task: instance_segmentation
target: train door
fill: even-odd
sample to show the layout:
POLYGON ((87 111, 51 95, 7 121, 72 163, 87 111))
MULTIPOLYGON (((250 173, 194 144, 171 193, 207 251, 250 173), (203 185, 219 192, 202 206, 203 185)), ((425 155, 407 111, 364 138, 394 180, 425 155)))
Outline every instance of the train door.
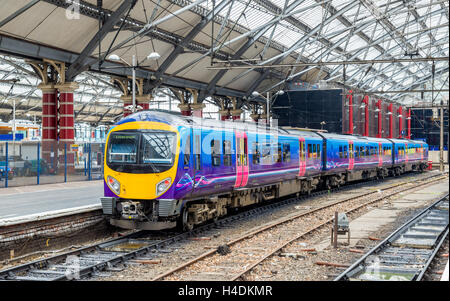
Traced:
POLYGON ((405 158, 405 163, 408 163, 408 154, 409 148, 408 150, 408 145, 409 144, 405 143, 405 150, 404 154, 405 158))
POLYGON ((348 170, 353 170, 354 166, 354 160, 355 162, 354 155, 354 145, 352 140, 349 140, 349 161, 348 170))
POLYGON ((383 154, 382 143, 378 143, 378 166, 381 167, 382 167, 383 163, 383 154))
POLYGON ((194 184, 195 171, 194 168, 195 165, 193 161, 194 160, 193 149, 193 132, 192 128, 190 128, 186 136, 186 141, 184 141, 183 148, 183 168, 185 173, 184 177, 186 177, 186 180, 192 180, 192 186, 187 186, 190 188, 186 188, 187 192, 192 191, 194 184))
POLYGON ((302 178, 305 174, 306 170, 306 161, 305 150, 306 152, 305 145, 305 138, 303 137, 299 137, 299 172, 298 176, 302 178))
POLYGON ((201 178, 202 174, 202 144, 201 129, 194 129, 193 128, 191 137, 192 137, 191 141, 193 142, 193 174, 194 172, 193 180, 194 184, 193 185, 193 189, 194 191, 197 185, 197 184, 201 178))
POLYGON ((422 162, 424 158, 424 149, 423 144, 420 144, 419 153, 420 151, 420 158, 422 162))
POLYGON ((245 132, 235 131, 236 139, 236 178, 235 187, 245 187, 248 182, 249 171, 248 148, 248 138, 245 132))

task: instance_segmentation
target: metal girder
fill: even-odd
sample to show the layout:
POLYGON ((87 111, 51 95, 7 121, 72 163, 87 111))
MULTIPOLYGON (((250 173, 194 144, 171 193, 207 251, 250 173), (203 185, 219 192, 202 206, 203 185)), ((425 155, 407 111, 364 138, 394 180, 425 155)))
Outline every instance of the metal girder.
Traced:
POLYGON ((110 111, 111 109, 112 111, 113 107, 111 107, 107 109, 101 116, 96 123, 97 123, 97 126, 103 119, 110 111))
MULTIPOLYGON (((369 47, 375 46, 375 47, 374 48, 378 50, 380 53, 376 58, 384 57, 384 56, 388 55, 397 49, 402 46, 397 44, 397 45, 387 50, 382 49, 384 48, 378 49, 375 45, 376 45, 380 44, 379 43, 384 41, 386 37, 391 35, 387 31, 385 34, 378 38, 374 41, 372 41, 367 45, 358 49, 351 51, 353 54, 350 59, 350 61, 354 59, 369 47)), ((429 16, 431 17, 432 16, 436 14, 441 13, 440 11, 434 11, 436 12, 431 12, 424 15, 419 18, 423 19, 429 16)), ((342 69, 342 66, 336 68, 331 72, 330 77, 331 78, 338 72, 342 69)), ((416 23, 416 21, 410 21, 405 25, 407 26, 411 24, 416 23)), ((353 76, 357 75, 359 73, 364 72, 364 70, 358 70, 353 76)), ((417 34, 419 35, 408 38, 408 40, 411 40, 422 34, 417 34)), ((391 10, 389 11, 391 12, 395 11, 395 9, 391 10)), ((377 19, 374 20, 376 23, 377 19)), ((373 21, 369 21, 372 23, 373 21)), ((395 7, 398 8, 400 7, 395 7)), ((349 77, 352 78, 354 77, 349 77)))
MULTIPOLYGON (((268 63, 273 62, 273 64, 277 64, 283 60, 287 56, 298 48, 304 42, 310 37, 314 35, 320 31, 323 27, 354 7, 359 3, 353 2, 348 4, 325 20, 300 39, 285 52, 271 58, 258 64, 259 65, 264 65, 268 63)), ((260 84, 269 74, 269 70, 267 70, 256 80, 255 80, 247 91, 246 94, 247 98, 254 91, 255 91, 260 84)))
MULTIPOLYGON (((72 4, 74 4, 79 3, 79 14, 98 20, 102 16, 113 15, 112 11, 103 8, 99 8, 88 2, 82 0, 78 0, 72 4)), ((176 46, 183 37, 175 34, 172 32, 164 30, 158 27, 153 27, 150 31, 146 30, 145 37, 152 39, 156 39, 176 46)), ((129 30, 138 33, 148 24, 128 16, 124 21, 126 25, 130 25, 129 30)), ((193 41, 186 46, 186 48, 195 52, 201 53, 209 50, 209 46, 193 41)), ((71 4, 63 0, 40 0, 62 8, 67 9, 71 4)), ((224 52, 219 51, 215 54, 222 59, 226 59, 228 54, 224 52)), ((109 50, 112 51, 122 44, 122 42, 109 50)), ((174 12, 169 15, 175 17, 174 12)), ((91 58, 94 59, 99 60, 99 58, 91 58)), ((132 37, 135 38, 136 34, 132 37)), ((96 61, 91 62, 95 63, 96 61)))
POLYGON ((0 21, 0 27, 4 26, 5 25, 12 20, 33 6, 41 0, 32 0, 32 1, 28 3, 24 6, 9 16, 4 19, 0 21))
POLYGON ((77 75, 88 68, 93 62, 87 63, 89 57, 95 49, 103 39, 114 27, 120 20, 125 13, 130 11, 134 6, 137 0, 124 0, 120 6, 106 21, 101 28, 85 47, 77 58, 70 66, 66 72, 66 79, 71 82, 77 75))
MULTIPOLYGON (((67 63, 73 63, 78 56, 79 55, 65 50, 57 49, 44 45, 35 44, 29 41, 21 40, 0 34, 0 52, 25 58, 42 59, 44 58, 67 63)), ((199 90, 206 89, 207 84, 182 78, 174 77, 163 75, 163 84, 170 87, 187 88, 195 89, 199 90)), ((132 75, 130 68, 123 68, 123 65, 115 62, 106 62, 102 65, 106 68, 99 71, 96 65, 91 66, 90 70, 96 72, 118 76, 127 77, 132 75)), ((217 94, 220 95, 240 97, 244 96, 243 92, 228 88, 220 87, 216 89, 217 94)), ((145 78, 150 78, 155 72, 145 69, 138 69, 136 71, 136 77, 145 78)))
MULTIPOLYGON (((414 89, 418 87, 423 83, 431 79, 433 75, 431 74, 422 78, 418 81, 411 84, 406 87, 406 89, 414 89)), ((449 72, 449 66, 446 66, 436 70, 435 75, 439 75, 443 73, 449 72)), ((394 96, 393 99, 394 99, 398 98, 398 94, 397 96, 394 96)))
MULTIPOLYGON (((239 50, 234 53, 230 59, 230 60, 234 60, 238 59, 275 23, 275 21, 278 21, 282 19, 282 15, 274 18, 268 23, 264 26, 260 28, 247 40, 245 44, 240 47, 239 50)), ((199 101, 201 101, 205 98, 212 94, 218 82, 225 74, 228 70, 220 70, 209 83, 206 89, 201 91, 199 97, 199 101)), ((286 16, 296 7, 305 0, 296 0, 291 4, 287 7, 283 15, 286 16)))
POLYGON ((160 66, 155 74, 156 82, 148 82, 152 87, 156 87, 159 83, 159 79, 165 72, 175 60, 178 56, 180 54, 184 51, 184 47, 194 39, 207 25, 215 16, 217 14, 233 0, 224 0, 216 7, 211 11, 209 13, 206 17, 202 17, 201 22, 196 25, 183 39, 178 45, 176 45, 174 49, 160 66))

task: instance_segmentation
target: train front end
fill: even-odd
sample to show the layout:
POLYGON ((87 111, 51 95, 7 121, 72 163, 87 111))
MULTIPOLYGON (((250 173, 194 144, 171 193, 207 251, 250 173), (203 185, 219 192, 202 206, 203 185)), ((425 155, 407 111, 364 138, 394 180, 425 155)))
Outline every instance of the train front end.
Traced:
POLYGON ((177 201, 173 199, 173 185, 177 173, 178 157, 180 146, 180 136, 176 128, 166 123, 150 121, 135 121, 120 124, 113 128, 109 133, 106 141, 104 167, 104 196, 101 200, 104 214, 110 217, 110 223, 120 228, 133 229, 158 230, 176 227, 176 221, 170 219, 168 214, 161 214, 162 211, 173 211, 177 201))

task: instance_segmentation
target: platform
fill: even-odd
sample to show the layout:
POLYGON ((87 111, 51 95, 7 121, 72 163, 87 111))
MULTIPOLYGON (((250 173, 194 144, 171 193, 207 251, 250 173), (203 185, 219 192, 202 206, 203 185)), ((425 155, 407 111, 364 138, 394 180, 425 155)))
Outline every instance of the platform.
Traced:
MULTIPOLYGON (((395 222, 401 213, 411 209, 418 209, 424 207, 432 201, 435 200, 449 192, 449 182, 446 180, 418 190, 412 193, 401 193, 394 197, 392 201, 386 203, 382 206, 374 209, 359 217, 351 221, 349 226, 351 231, 350 247, 354 247, 362 239, 367 239, 370 234, 379 230, 391 223, 395 222)), ((316 247, 317 250, 323 250, 330 246, 330 239, 328 238, 320 242, 316 247)))
POLYGON ((0 225, 4 225, 8 222, 20 220, 24 221, 31 218, 32 219, 57 216, 69 212, 73 212, 96 209, 101 207, 100 199, 103 195, 103 181, 84 181, 82 182, 75 182, 52 184, 31 186, 15 187, 0 189, 0 225))

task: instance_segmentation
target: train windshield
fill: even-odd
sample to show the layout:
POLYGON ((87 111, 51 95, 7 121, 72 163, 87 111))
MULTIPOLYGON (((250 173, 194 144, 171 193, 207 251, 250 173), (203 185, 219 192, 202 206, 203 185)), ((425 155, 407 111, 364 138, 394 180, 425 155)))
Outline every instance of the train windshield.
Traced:
POLYGON ((118 131, 110 134, 107 152, 107 165, 115 171, 133 173, 157 173, 165 171, 173 166, 175 157, 176 134, 172 132, 152 131, 146 131, 122 132, 118 131))
POLYGON ((169 133, 142 133, 142 142, 141 146, 142 162, 145 163, 152 163, 173 164, 174 155, 173 153, 174 151, 175 133, 167 132, 169 133))

